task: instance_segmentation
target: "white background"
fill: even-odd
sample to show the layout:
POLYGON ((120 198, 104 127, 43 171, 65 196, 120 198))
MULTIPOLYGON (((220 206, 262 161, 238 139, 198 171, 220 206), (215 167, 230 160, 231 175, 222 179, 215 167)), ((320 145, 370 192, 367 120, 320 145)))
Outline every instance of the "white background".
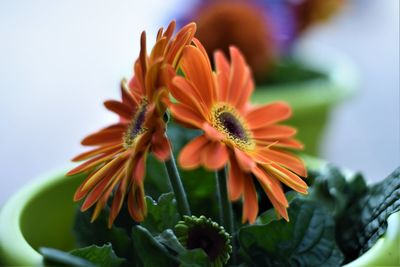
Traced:
MULTIPOLYGON (((184 0, 162 1, 101 1, 97 0, 41 1, 0 1, 0 205, 16 190, 40 174, 66 165, 71 157, 84 150, 78 145, 82 137, 113 121, 115 117, 105 110, 101 103, 106 99, 119 97, 118 85, 120 78, 131 76, 133 60, 137 57, 140 32, 145 28, 152 37, 159 26, 164 25, 187 5, 184 0)), ((399 101, 399 0, 359 0, 350 2, 350 6, 328 25, 310 32, 306 38, 336 48, 349 56, 359 69, 361 83, 358 95, 335 110, 323 148, 323 157, 341 166, 362 171, 371 180, 380 180, 400 164, 399 101)))

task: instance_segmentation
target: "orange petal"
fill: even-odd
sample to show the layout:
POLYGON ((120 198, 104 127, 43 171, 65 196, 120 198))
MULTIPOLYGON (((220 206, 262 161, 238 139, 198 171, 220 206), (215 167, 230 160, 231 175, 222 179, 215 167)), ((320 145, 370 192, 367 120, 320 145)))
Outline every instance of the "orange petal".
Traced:
POLYGON ((146 163, 147 153, 145 152, 138 156, 135 167, 134 168, 134 174, 133 172, 134 178, 134 183, 141 184, 142 184, 144 179, 146 168, 146 163))
POLYGON ((285 184, 298 192, 302 193, 303 194, 307 194, 308 185, 299 177, 295 174, 288 170, 276 164, 272 163, 273 164, 267 165, 264 167, 275 177, 285 184))
POLYGON ((110 229, 113 223, 120 211, 124 202, 128 185, 128 180, 125 173, 120 174, 126 177, 122 178, 116 190, 116 192, 110 209, 110 213, 108 222, 108 226, 110 229))
POLYGON ((159 59, 158 59, 150 65, 146 74, 145 79, 146 96, 147 96, 149 100, 152 100, 155 92, 158 87, 160 87, 159 82, 160 73, 160 69, 163 63, 163 59, 161 58, 159 59))
POLYGON ((85 190, 91 188, 101 180, 109 173, 113 173, 117 171, 121 166, 121 165, 125 160, 126 156, 124 155, 120 155, 122 156, 117 157, 106 164, 95 172, 88 181, 83 184, 82 190, 85 190))
POLYGON ((115 187, 116 181, 114 181, 107 189, 103 194, 99 200, 97 202, 96 206, 92 215, 91 222, 95 221, 97 219, 101 212, 104 208, 112 192, 114 187, 115 187))
POLYGON ((121 124, 116 124, 103 129, 95 133, 88 136, 81 141, 81 144, 84 145, 90 146, 95 145, 102 145, 110 143, 114 143, 122 140, 122 138, 123 134, 126 129, 127 125, 121 124))
POLYGON ((101 154, 107 154, 109 155, 114 153, 115 152, 119 151, 122 147, 122 146, 119 142, 118 144, 110 145, 110 144, 103 146, 101 146, 97 148, 80 154, 72 159, 73 162, 76 162, 88 159, 101 154))
MULTIPOLYGON (((140 46, 139 60, 139 64, 136 65, 140 66, 140 68, 142 72, 141 75, 137 75, 139 73, 135 73, 138 78, 146 77, 145 76, 145 75, 147 72, 147 60, 146 41, 146 34, 144 30, 141 35, 140 46)), ((141 82, 141 83, 144 88, 145 88, 143 79, 141 82)))
POLYGON ((134 75, 130 82, 129 81, 129 86, 131 94, 136 97, 135 95, 137 94, 141 96, 141 98, 146 95, 145 80, 145 73, 140 63, 139 59, 135 62, 134 69, 134 75))
POLYGON ((207 108, 204 104, 204 100, 202 95, 198 92, 191 82, 182 77, 178 76, 174 78, 172 83, 170 87, 170 91, 173 96, 177 101, 193 108, 193 110, 200 114, 204 114, 207 112, 207 108))
MULTIPOLYGON (((197 47, 203 55, 204 58, 208 59, 208 54, 205 48, 202 44, 198 39, 194 37, 192 40, 193 43, 195 47, 197 47)), ((208 62, 209 64, 209 59, 208 62)))
POLYGON ((218 170, 225 166, 228 160, 228 154, 226 146, 223 143, 216 141, 217 142, 210 142, 205 145, 201 152, 201 160, 205 168, 209 169, 210 170, 218 170))
POLYGON ((165 49, 167 45, 168 41, 169 40, 165 37, 160 37, 162 38, 158 38, 156 42, 151 51, 150 56, 150 62, 154 62, 163 57, 164 55, 165 49))
POLYGON ((149 149, 151 143, 152 133, 147 131, 148 132, 146 132, 137 138, 137 140, 133 148, 133 152, 131 149, 131 155, 135 156, 149 149))
MULTIPOLYGON (((283 125, 271 125, 261 128, 253 129, 252 132, 255 139, 265 140, 276 139, 284 138, 285 139, 289 138, 295 135, 297 131, 295 128, 289 126, 283 125)), ((275 140, 273 141, 277 141, 279 140, 275 140)))
POLYGON ((206 135, 208 139, 215 141, 220 141, 224 139, 224 135, 221 133, 208 123, 206 122, 204 122, 202 126, 202 128, 206 135))
POLYGON ((83 212, 90 208, 93 204, 95 204, 102 195, 104 193, 104 189, 108 186, 107 185, 111 184, 112 180, 106 177, 104 177, 90 192, 87 196, 81 207, 81 211, 83 212))
MULTIPOLYGON (((138 83, 138 79, 134 75, 129 84, 129 85, 130 86, 126 85, 127 87, 126 91, 129 96, 133 99, 133 104, 129 104, 130 107, 134 108, 139 105, 142 101, 144 96, 144 88, 138 83)), ((128 102, 125 102, 124 98, 123 98, 124 103, 128 104, 128 102)), ((124 97, 124 94, 122 96, 124 97)))
POLYGON ((254 223, 256 219, 258 212, 258 206, 257 195, 253 181, 250 179, 245 179, 244 182, 243 206, 242 219, 242 223, 245 223, 248 219, 249 223, 254 223))
POLYGON ((104 208, 106 204, 106 202, 104 201, 98 201, 96 204, 96 205, 91 217, 91 223, 92 223, 98 218, 101 213, 101 212, 104 208))
MULTIPOLYGON (((230 49, 231 62, 230 77, 227 99, 228 103, 229 101, 235 107, 241 98, 244 89, 249 89, 250 87, 245 88, 245 86, 250 78, 249 70, 244 59, 239 50, 235 47, 231 46, 230 49)), ((245 92, 244 95, 250 96, 251 93, 245 92)))
POLYGON ((85 197, 90 190, 82 190, 84 184, 90 179, 93 174, 89 174, 85 179, 79 186, 75 192, 73 199, 75 202, 79 201, 85 197))
POLYGON ((243 192, 244 184, 244 179, 248 179, 250 177, 246 177, 242 171, 239 167, 236 161, 236 159, 232 159, 230 162, 229 166, 229 170, 228 187, 229 197, 231 201, 235 201, 239 199, 243 192))
POLYGON ((267 140, 257 140, 257 143, 261 146, 265 147, 266 146, 273 145, 273 147, 282 148, 298 149, 299 150, 304 148, 304 145, 300 142, 298 140, 292 139, 286 138, 288 139, 283 139, 279 138, 281 139, 275 141, 267 140))
POLYGON ((199 49, 192 46, 186 46, 184 50, 181 63, 182 69, 187 79, 190 80, 199 91, 203 97, 208 108, 210 108, 216 99, 216 95, 210 62, 199 49))
POLYGON ((258 167, 253 170, 253 173, 256 177, 265 191, 269 191, 282 206, 288 207, 288 203, 280 182, 275 178, 274 177, 267 174, 264 170, 259 167, 258 167))
POLYGON ((201 156, 203 147, 210 141, 203 135, 200 136, 195 138, 182 149, 178 157, 178 161, 180 166, 185 169, 194 169, 200 166, 201 162, 201 156))
POLYGON ((171 153, 171 146, 169 140, 166 136, 165 134, 159 135, 154 134, 152 138, 152 152, 156 158, 160 161, 164 161, 168 159, 171 153))
POLYGON ((270 104, 251 109, 245 117, 249 125, 250 129, 254 129, 263 128, 274 123, 287 119, 291 116, 291 108, 287 103, 283 102, 277 102, 270 104))
POLYGON ((186 45, 190 44, 191 41, 195 34, 196 30, 196 24, 192 22, 186 25, 177 33, 175 38, 174 39, 171 43, 171 45, 166 56, 165 62, 171 64, 172 64, 176 69, 179 64, 181 59, 181 55, 183 50, 186 45))
POLYGON ((216 66, 216 70, 218 83, 218 100, 223 101, 227 101, 228 91, 229 80, 230 70, 229 63, 224 55, 221 51, 216 51, 214 54, 214 61, 216 66))
POLYGON ((245 171, 248 172, 249 172, 254 168, 256 167, 256 164, 254 160, 248 155, 244 152, 240 150, 235 147, 234 149, 234 153, 240 168, 245 171))
POLYGON ((118 101, 113 100, 109 100, 104 102, 105 107, 109 110, 113 112, 127 120, 133 119, 132 118, 134 111, 135 110, 126 105, 118 101))
POLYGON ((139 103, 130 92, 126 79, 122 79, 120 86, 122 99, 122 102, 129 107, 133 108, 137 106, 137 103, 139 103))
POLYGON ((216 67, 216 71, 219 72, 226 74, 228 74, 230 70, 229 62, 228 61, 224 55, 222 51, 218 50, 214 52, 214 60, 216 67))
POLYGON ((299 158, 295 155, 287 152, 274 150, 273 149, 269 149, 265 155, 271 162, 275 162, 285 167, 303 177, 307 177, 307 171, 304 162, 299 158))
POLYGON ((273 206, 277 212, 279 216, 282 216, 285 220, 289 222, 289 218, 286 206, 283 205, 278 202, 275 198, 273 194, 269 190, 265 190, 265 192, 267 195, 273 206))
POLYGON ((114 188, 117 183, 122 179, 124 172, 122 168, 113 173, 108 173, 108 175, 103 178, 91 191, 86 198, 84 202, 81 207, 81 211, 85 211, 98 201, 101 196, 109 190, 114 188))
POLYGON ((239 99, 237 101, 236 108, 242 113, 248 113, 246 112, 249 105, 249 99, 253 92, 255 87, 253 79, 251 75, 250 76, 250 71, 248 67, 247 72, 249 73, 248 76, 247 82, 245 82, 241 90, 241 95, 239 99))
POLYGON ((176 24, 175 20, 172 20, 169 24, 163 35, 165 37, 169 40, 171 38, 176 26, 176 24))
POLYGON ((177 120, 188 124, 193 126, 200 129, 203 122, 203 118, 202 118, 188 106, 180 104, 170 104, 169 106, 172 116, 177 120))
POLYGON ((147 213, 147 207, 144 196, 144 190, 142 185, 137 185, 133 183, 128 197, 128 210, 131 216, 136 222, 139 222, 143 221, 147 213))
POLYGON ((116 155, 124 150, 124 148, 120 148, 122 149, 116 151, 116 152, 109 154, 103 154, 89 160, 71 170, 67 173, 68 176, 87 171, 90 171, 101 164, 111 159, 116 155))

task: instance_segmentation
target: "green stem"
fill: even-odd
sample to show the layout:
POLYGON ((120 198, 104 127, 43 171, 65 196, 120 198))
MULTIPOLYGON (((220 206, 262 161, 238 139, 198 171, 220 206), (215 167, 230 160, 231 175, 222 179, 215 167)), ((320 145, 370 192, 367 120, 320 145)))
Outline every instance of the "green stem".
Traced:
POLYGON ((191 213, 190 209, 185 190, 184 189, 176 164, 172 151, 171 150, 171 155, 169 159, 165 161, 165 166, 169 179, 171 185, 177 202, 178 210, 178 211, 182 217, 185 215, 191 216, 191 213))
POLYGON ((236 256, 237 248, 236 243, 234 237, 234 232, 233 213, 232 206, 228 198, 227 184, 226 177, 226 168, 222 168, 221 170, 216 171, 217 189, 218 194, 219 208, 220 222, 227 231, 231 234, 232 238, 232 248, 233 246, 232 258, 233 264, 236 264, 236 256))

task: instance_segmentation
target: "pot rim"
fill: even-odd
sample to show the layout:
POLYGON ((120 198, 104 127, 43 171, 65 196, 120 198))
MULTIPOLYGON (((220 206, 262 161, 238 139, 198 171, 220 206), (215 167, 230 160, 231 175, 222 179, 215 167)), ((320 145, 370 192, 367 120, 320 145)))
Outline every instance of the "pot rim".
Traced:
POLYGON ((0 209, 0 263, 26 265, 43 266, 43 256, 31 246, 26 240, 21 230, 21 218, 25 209, 32 200, 45 189, 50 188, 59 183, 63 183, 65 180, 65 174, 68 167, 64 167, 46 173, 35 178, 9 198, 0 209))

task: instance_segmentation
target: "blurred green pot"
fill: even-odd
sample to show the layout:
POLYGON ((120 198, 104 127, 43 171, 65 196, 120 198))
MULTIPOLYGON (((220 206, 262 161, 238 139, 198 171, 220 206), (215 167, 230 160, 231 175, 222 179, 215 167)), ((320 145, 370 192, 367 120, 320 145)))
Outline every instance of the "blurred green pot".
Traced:
MULTIPOLYGON (((28 185, 12 197, 3 207, 0 213, 0 266, 43 266, 43 258, 36 250, 43 246, 56 248, 69 251, 74 248, 74 241, 71 230, 76 207, 72 200, 73 193, 84 177, 78 175, 73 177, 65 177, 63 172, 46 176, 28 185)), ((389 217, 386 236, 382 238, 364 255, 345 267, 388 266, 400 264, 400 256, 398 252, 398 245, 400 241, 400 211, 389 217)))
POLYGON ((358 83, 357 78, 357 74, 353 65, 346 57, 326 48, 312 45, 296 53, 297 57, 296 62, 300 62, 302 67, 307 66, 307 69, 314 70, 322 74, 320 77, 311 78, 297 77, 302 81, 294 82, 294 76, 301 76, 308 75, 299 73, 306 71, 301 69, 293 70, 293 67, 286 67, 276 70, 274 75, 278 77, 280 81, 267 85, 258 85, 252 97, 252 102, 258 104, 268 103, 274 101, 281 100, 287 102, 292 106, 293 114, 291 118, 286 123, 297 128, 298 132, 297 138, 305 144, 305 153, 316 156, 320 155, 320 144, 329 121, 330 116, 335 106, 355 93, 358 83), (286 75, 293 81, 288 82, 282 82, 286 75))

